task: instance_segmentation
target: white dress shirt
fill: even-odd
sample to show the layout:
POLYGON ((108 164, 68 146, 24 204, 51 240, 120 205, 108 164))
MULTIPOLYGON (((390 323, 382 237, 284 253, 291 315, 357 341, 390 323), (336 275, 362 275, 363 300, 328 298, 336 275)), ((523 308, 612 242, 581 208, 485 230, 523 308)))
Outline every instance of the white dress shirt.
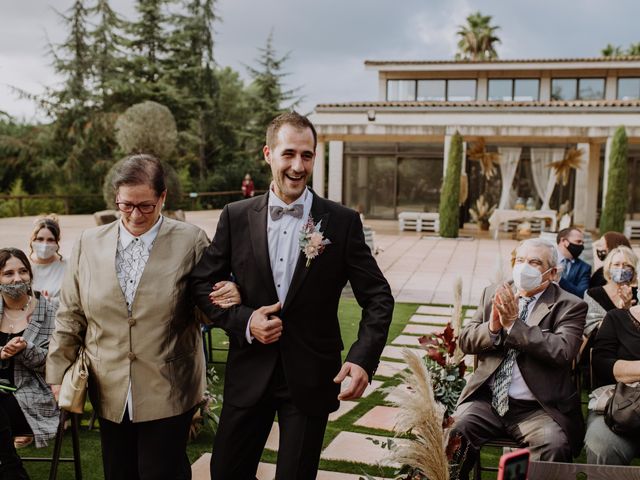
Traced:
MULTIPOLYGON (((162 223, 163 217, 162 215, 150 230, 138 237, 131 234, 124 226, 121 219, 119 225, 119 243, 116 252, 116 273, 126 301, 128 310, 130 315, 135 294, 154 243, 162 223), (140 242, 142 247, 142 257, 130 255, 134 242, 140 242)), ((133 404, 131 394, 131 379, 128 388, 127 401, 125 406, 128 410, 129 418, 133 420, 133 404)))
MULTIPOLYGON (((299 245, 300 233, 303 227, 307 223, 310 213, 313 200, 313 195, 306 187, 300 197, 290 204, 287 204, 274 193, 272 188, 269 189, 268 209, 272 206, 289 207, 298 204, 303 204, 303 213, 301 218, 286 214, 277 220, 272 220, 269 210, 267 214, 267 234, 269 257, 275 287, 281 307, 284 305, 293 276, 294 271, 301 251, 299 245)), ((251 317, 247 325, 246 336, 247 341, 251 343, 253 339, 250 333, 251 317)))
MULTIPOLYGON (((524 379, 519 368, 517 361, 514 364, 512 374, 512 380, 509 389, 508 396, 515 399, 524 400, 536 400, 524 379)), ((532 301, 526 306, 527 310, 527 314, 525 320, 525 324, 533 310, 538 300, 544 291, 544 290, 534 296, 532 301)), ((511 328, 506 332, 509 333, 511 328)))

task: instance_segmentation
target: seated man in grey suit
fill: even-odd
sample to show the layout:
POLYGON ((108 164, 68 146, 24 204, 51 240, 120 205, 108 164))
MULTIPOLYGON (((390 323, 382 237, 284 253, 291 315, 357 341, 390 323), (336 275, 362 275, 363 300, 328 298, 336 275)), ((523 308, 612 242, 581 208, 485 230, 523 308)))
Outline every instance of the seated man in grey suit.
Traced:
POLYGON ((584 433, 579 395, 571 378, 572 362, 578 353, 587 311, 586 303, 553 283, 557 270, 558 255, 555 245, 540 239, 528 239, 518 246, 513 266, 513 283, 488 286, 483 293, 480 305, 472 321, 462 329, 459 344, 465 353, 477 355, 477 368, 461 395, 454 417, 454 432, 459 433, 470 447, 461 470, 461 479, 467 475, 481 446, 489 440, 500 437, 508 437, 530 449, 532 460, 567 462, 581 449, 584 433))

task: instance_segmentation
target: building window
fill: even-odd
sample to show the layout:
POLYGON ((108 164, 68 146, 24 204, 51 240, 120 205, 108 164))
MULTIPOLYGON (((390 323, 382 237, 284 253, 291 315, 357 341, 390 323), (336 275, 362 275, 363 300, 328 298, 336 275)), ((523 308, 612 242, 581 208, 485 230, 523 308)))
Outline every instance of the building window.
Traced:
POLYGON ((452 101, 472 101, 476 99, 476 79, 472 80, 448 80, 447 87, 447 100, 452 101))
POLYGON ((577 97, 577 79, 552 79, 551 98, 553 100, 575 100, 577 97))
POLYGON ((551 96, 552 100, 562 100, 569 101, 578 99, 581 100, 596 100, 604 98, 605 80, 602 78, 585 78, 577 79, 552 79, 552 91, 551 96))
POLYGON ((539 97, 539 79, 514 79, 514 101, 538 101, 539 97))
POLYGON ((513 98, 513 80, 509 79, 490 79, 488 83, 489 88, 488 95, 488 101, 511 101, 513 98))
POLYGON ((488 83, 488 101, 537 101, 539 97, 539 79, 490 79, 488 83))
POLYGON ((578 94, 580 100, 598 100, 604 98, 605 80, 601 78, 592 78, 590 79, 579 79, 579 83, 578 94))
POLYGON ((445 101, 446 84, 446 80, 417 80, 417 101, 445 101))
POLYGON ((387 80, 387 101, 414 101, 416 97, 416 80, 387 80))
POLYGON ((627 100, 640 99, 640 78, 618 78, 617 99, 622 100, 627 100))

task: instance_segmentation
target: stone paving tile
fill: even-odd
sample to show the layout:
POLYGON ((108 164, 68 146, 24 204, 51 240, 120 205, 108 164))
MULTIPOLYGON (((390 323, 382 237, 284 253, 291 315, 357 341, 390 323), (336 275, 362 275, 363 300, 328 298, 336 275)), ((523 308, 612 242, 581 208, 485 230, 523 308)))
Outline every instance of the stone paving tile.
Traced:
POLYGON ((404 345, 412 347, 419 347, 420 345, 418 340, 419 338, 418 336, 404 335, 400 335, 392 341, 392 344, 397 345, 404 345))
POLYGON ((384 406, 375 406, 355 422, 355 425, 360 426, 390 431, 393 431, 396 424, 396 417, 401 409, 396 407, 384 406))
POLYGON ((450 318, 449 316, 422 315, 418 314, 414 314, 410 319, 409 322, 412 323, 428 324, 445 325, 449 322, 450 318))
POLYGON ((450 317, 452 311, 451 307, 434 306, 426 305, 422 305, 418 307, 418 308, 416 313, 421 314, 431 315, 442 316, 450 317))
POLYGON ((375 445, 369 438, 384 442, 388 440, 386 437, 350 432, 340 432, 325 449, 321 454, 321 458, 331 460, 338 460, 362 463, 370 465, 383 465, 397 467, 400 465, 391 462, 387 459, 389 452, 379 445, 375 445))
POLYGON ((279 443, 279 426, 277 422, 274 422, 271 430, 265 445, 265 448, 274 451, 278 451, 279 443))
MULTIPOLYGON (((381 357, 396 359, 401 360, 405 360, 402 354, 402 350, 407 347, 391 346, 385 346, 382 353, 381 357)), ((423 358, 426 354, 426 350, 419 348, 409 349, 423 358)))
POLYGON ((258 466, 258 471, 257 469, 256 476, 257 480, 274 480, 276 472, 276 465, 274 464, 260 462, 258 466))
POLYGON ((407 324, 402 333, 410 334, 425 335, 433 333, 441 333, 444 328, 443 326, 425 325, 407 324))
POLYGON ((375 374, 376 376, 387 377, 392 377, 396 375, 401 371, 407 368, 406 364, 398 362, 393 362, 382 360, 379 364, 375 374))
POLYGON ((339 409, 329 414, 329 421, 333 421, 337 420, 345 414, 352 410, 352 409, 358 405, 358 402, 354 401, 350 401, 341 401, 340 404, 339 409))
POLYGON ((385 398, 385 401, 391 403, 401 403, 402 399, 399 392, 406 391, 412 392, 408 385, 404 384, 398 385, 389 392, 385 398))
MULTIPOLYGON (((192 480, 211 480, 210 473, 210 467, 211 453, 205 453, 191 465, 192 473, 192 480)), ((258 480, 273 480, 275 477, 276 465, 274 464, 260 462, 258 466, 256 476, 258 480)), ((320 476, 316 477, 320 479, 320 476)))
MULTIPOLYGON (((338 472, 322 471, 318 471, 317 475, 316 480, 358 480, 365 477, 363 475, 359 475, 342 473, 338 472)), ((391 480, 389 479, 385 479, 381 477, 371 477, 375 479, 386 480, 391 480)))

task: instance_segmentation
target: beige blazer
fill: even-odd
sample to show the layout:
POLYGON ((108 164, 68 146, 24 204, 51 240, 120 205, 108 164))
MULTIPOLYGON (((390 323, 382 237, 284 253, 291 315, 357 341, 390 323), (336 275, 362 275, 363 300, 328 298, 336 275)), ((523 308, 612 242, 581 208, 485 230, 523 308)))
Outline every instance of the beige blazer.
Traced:
POLYGON ((99 416, 113 422, 122 422, 130 381, 134 422, 149 421, 182 414, 194 406, 201 400, 205 387, 205 369, 200 325, 196 318, 187 284, 188 276, 209 242, 204 232, 196 226, 164 218, 137 289, 130 317, 115 269, 116 250, 118 239, 118 222, 84 231, 75 245, 63 283, 54 334, 51 339, 46 368, 47 383, 60 385, 65 371, 75 359, 80 346, 84 343, 90 367, 90 399, 99 416))

